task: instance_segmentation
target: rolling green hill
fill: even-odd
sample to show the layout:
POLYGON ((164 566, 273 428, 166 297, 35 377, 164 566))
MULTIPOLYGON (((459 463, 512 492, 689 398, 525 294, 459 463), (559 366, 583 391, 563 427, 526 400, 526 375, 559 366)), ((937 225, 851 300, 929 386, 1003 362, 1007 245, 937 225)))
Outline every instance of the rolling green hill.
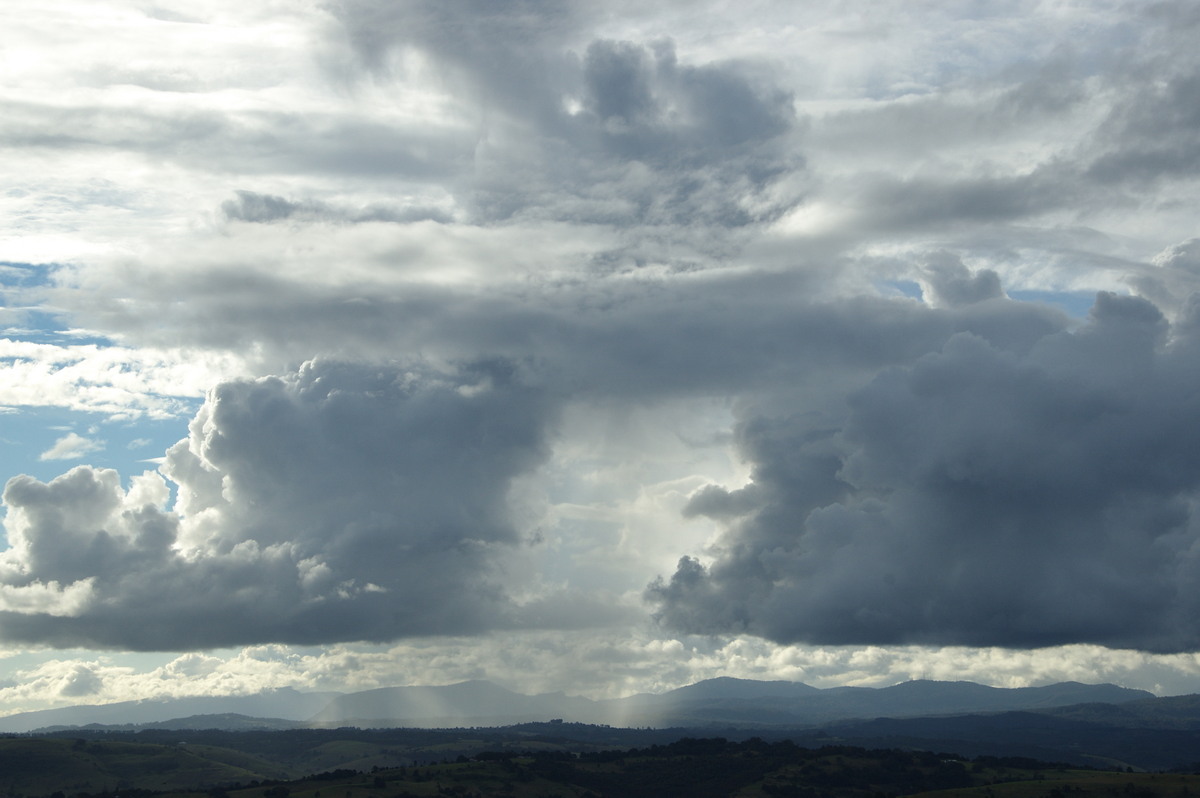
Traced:
POLYGON ((93 793, 126 788, 157 790, 193 788, 199 785, 240 782, 288 775, 277 766, 239 751, 202 746, 149 744, 120 741, 55 738, 0 738, 0 789, 8 795, 48 795, 52 793, 93 793))
MULTIPOLYGON (((806 748, 787 741, 769 742, 756 738, 739 742, 716 738, 685 738, 648 747, 616 750, 572 751, 550 740, 526 738, 525 750, 519 749, 520 737, 468 739, 470 729, 429 740, 421 749, 427 757, 445 753, 444 759, 399 767, 338 768, 287 781, 279 777, 277 766, 253 754, 194 743, 157 744, 65 738, 0 738, 0 789, 13 798, 336 798, 408 798, 426 796, 533 798, 658 798, 662 796, 761 798, 873 798, 902 795, 947 798, 975 796, 1022 798, 1103 795, 1178 796, 1200 793, 1200 775, 1089 770, 1021 758, 978 757, 971 761, 952 754, 900 749, 869 749, 845 745, 806 748), (477 749, 473 757, 452 753, 465 748, 477 749)), ((326 741, 314 749, 330 761, 369 760, 381 754, 402 755, 360 740, 326 741)))

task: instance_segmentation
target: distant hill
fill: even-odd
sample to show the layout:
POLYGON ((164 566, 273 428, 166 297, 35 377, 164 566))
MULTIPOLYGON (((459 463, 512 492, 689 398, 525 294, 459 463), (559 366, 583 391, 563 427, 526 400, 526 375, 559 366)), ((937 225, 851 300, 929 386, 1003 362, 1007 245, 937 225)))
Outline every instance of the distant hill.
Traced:
POLYGON ((804 684, 784 682, 759 682, 732 679, 703 682, 659 695, 640 695, 604 704, 610 720, 619 720, 625 725, 692 726, 717 725, 802 727, 850 718, 907 717, 1048 708, 1084 702, 1119 704, 1154 697, 1149 692, 1110 685, 1087 685, 1071 682, 1031 688, 996 688, 968 682, 911 681, 884 688, 843 687, 820 690, 804 684))
MULTIPOLYGON (((1076 712, 1117 715, 1128 704, 1156 700, 1149 692, 1110 685, 1088 685, 1071 682, 1031 688, 996 688, 968 682, 911 681, 884 688, 845 687, 822 689, 796 682, 715 678, 659 694, 645 694, 601 702, 562 694, 523 695, 482 680, 444 686, 384 688, 343 695, 279 690, 253 696, 196 698, 72 707, 0 717, 0 732, 23 732, 45 728, 82 727, 94 724, 123 727, 169 724, 171 728, 202 728, 196 724, 216 724, 210 728, 276 728, 289 721, 319 727, 493 727, 554 719, 625 727, 754 728, 803 728, 852 718, 905 717, 1048 709, 1083 703, 1096 708, 1076 712)), ((1131 717, 1144 717, 1143 723, 1162 724, 1165 710, 1133 708, 1131 717)), ((1178 724, 1199 712, 1191 703, 1175 703, 1178 724)))
POLYGON ((243 696, 214 696, 121 702, 101 705, 84 705, 21 713, 0 718, 0 732, 17 733, 52 727, 78 727, 94 724, 121 726, 153 723, 200 715, 238 714, 242 716, 303 721, 315 714, 341 694, 333 692, 306 693, 287 688, 243 696))
MULTIPOLYGON (((1151 725, 1143 720, 1137 725, 1079 719, 1074 715, 1087 714, 1095 718, 1107 713, 1076 712, 1075 706, 1061 713, 1054 709, 1038 711, 1015 711, 998 713, 843 721, 821 727, 824 741, 871 747, 895 747, 956 752, 963 755, 1023 756, 1061 761, 1096 767, 1132 767, 1145 769, 1196 768, 1200 762, 1200 724, 1189 728, 1171 728, 1151 725)), ((1095 710, 1102 705, 1084 705, 1095 710)))
POLYGON ((107 724, 65 725, 42 727, 34 731, 39 734, 75 730, 116 731, 139 731, 152 729, 175 730, 270 731, 309 728, 306 722, 272 718, 252 717, 235 713, 197 715, 141 724, 107 724))
POLYGON ((727 699, 793 698, 818 694, 824 691, 801 682, 748 680, 729 677, 716 677, 669 691, 662 696, 672 696, 686 700, 727 699))
POLYGON ((594 714, 595 702, 558 693, 530 696, 519 694, 485 681, 470 681, 447 686, 381 688, 337 697, 309 720, 314 725, 400 726, 419 727, 474 726, 501 726, 568 716, 572 718, 594 714))
POLYGON ((514 724, 558 717, 573 721, 621 726, 681 726, 798 727, 849 718, 902 717, 1045 708, 1084 702, 1120 703, 1153 697, 1151 693, 1108 685, 1061 684, 1031 688, 995 688, 968 682, 913 681, 885 688, 837 688, 822 690, 802 683, 717 678, 658 694, 642 694, 618 700, 596 701, 556 694, 525 696, 480 680, 441 687, 404 687, 379 689, 338 697, 309 721, 321 725, 412 726, 432 727, 454 725, 489 726, 514 724))
POLYGON ((1132 728, 1176 729, 1200 730, 1200 695, 1185 695, 1138 700, 1119 704, 1111 703, 1082 703, 1045 710, 1046 714, 1057 717, 1113 726, 1132 728))

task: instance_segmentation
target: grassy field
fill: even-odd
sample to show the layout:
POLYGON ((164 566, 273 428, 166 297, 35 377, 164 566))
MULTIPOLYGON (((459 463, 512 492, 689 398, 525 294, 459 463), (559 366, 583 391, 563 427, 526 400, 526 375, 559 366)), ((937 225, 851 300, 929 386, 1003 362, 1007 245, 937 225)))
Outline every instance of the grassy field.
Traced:
POLYGON ((170 746, 117 742, 38 738, 0 739, 0 789, 8 796, 38 796, 61 792, 67 795, 83 792, 97 793, 131 787, 152 790, 190 788, 202 784, 241 782, 263 777, 261 771, 245 767, 249 758, 235 751, 191 751, 184 745, 170 746))
POLYGON ((1077 796, 1200 796, 1200 775, 1084 770, 1019 758, 979 757, 973 760, 925 751, 830 746, 812 749, 785 742, 688 738, 638 749, 572 752, 539 740, 517 753, 514 741, 483 751, 481 738, 405 748, 360 740, 315 739, 312 747, 290 753, 290 764, 252 752, 182 740, 169 744, 135 743, 117 738, 0 738, 0 798, 390 798, 437 795, 464 798, 658 798, 677 795, 694 798, 878 798, 882 796, 921 796, 928 798, 1073 798, 1077 796), (418 749, 424 759, 394 765, 418 749), (478 752, 470 756, 455 752, 467 748, 478 752))
MULTIPOLYGON (((656 760, 629 759, 619 763, 580 763, 572 765, 571 773, 542 774, 533 759, 519 759, 504 763, 445 764, 413 769, 382 771, 322 782, 293 782, 284 797, 277 786, 229 791, 229 798, 400 798, 447 795, 475 798, 509 797, 514 798, 631 798, 644 795, 686 795, 690 797, 772 798, 776 796, 803 796, 807 798, 833 798, 855 796, 906 795, 915 798, 1081 798, 1088 796, 1200 796, 1200 776, 1171 774, 1136 774, 1090 771, 1052 771, 1023 773, 1009 770, 1004 777, 1024 780, 925 792, 889 792, 878 785, 812 786, 795 770, 786 768, 739 786, 722 786, 702 776, 694 759, 656 760), (663 776, 680 765, 697 778, 670 779, 663 776), (607 789, 596 783, 599 775, 606 776, 607 789), (638 768, 649 763, 659 768, 638 768)), ((836 766, 848 772, 862 763, 844 760, 836 766)), ((997 774, 985 773, 980 778, 995 778, 997 774)))
POLYGON ((1120 773, 1101 771, 1073 771, 1047 772, 1039 779, 965 788, 918 793, 911 798, 1084 798, 1106 796, 1123 796, 1127 798, 1150 798, 1160 796, 1200 796, 1200 775, 1174 774, 1120 773))

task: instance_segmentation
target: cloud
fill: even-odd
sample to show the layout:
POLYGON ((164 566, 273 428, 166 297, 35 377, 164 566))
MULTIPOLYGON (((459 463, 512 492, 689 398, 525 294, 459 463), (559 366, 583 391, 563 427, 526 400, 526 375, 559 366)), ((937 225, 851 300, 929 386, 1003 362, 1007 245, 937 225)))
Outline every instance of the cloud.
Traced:
POLYGON ((505 562, 520 553, 522 533, 509 522, 506 498, 511 480, 542 462, 553 406, 505 363, 482 363, 452 374, 317 361, 288 377, 226 383, 215 389, 191 425, 191 436, 170 450, 162 471, 179 485, 178 513, 166 510, 167 485, 151 472, 123 491, 115 471, 78 467, 46 484, 25 475, 11 479, 4 492, 10 548, 0 556, 0 634, 9 640, 150 650, 182 650, 261 641, 317 643, 341 640, 385 640, 417 634, 449 634, 526 624, 506 587, 505 562))
POLYGON ((103 680, 95 671, 79 663, 74 667, 69 675, 65 678, 59 693, 62 697, 74 699, 99 693, 103 687, 103 680))
POLYGON ((445 211, 429 207, 391 207, 379 204, 357 209, 342 208, 318 201, 292 201, 279 196, 259 194, 251 191, 240 190, 236 192, 236 198, 222 202, 221 211, 228 220, 255 223, 268 223, 290 219, 352 223, 377 222, 408 223, 428 220, 444 223, 452 220, 445 211))
MULTIPOLYGON (((724 538, 647 591, 667 629, 692 634, 751 634, 783 643, 1038 646, 1085 643, 1173 652, 1193 647, 1194 497, 1200 482, 1191 435, 1197 335, 1188 317, 1172 323, 1147 299, 1101 293, 1086 324, 1043 305, 1007 299, 995 274, 935 252, 923 269, 931 305, 903 298, 802 301, 803 279, 741 275, 681 282, 668 304, 646 293, 646 282, 617 283, 600 309, 569 290, 533 309, 504 298, 430 303, 421 349, 447 357, 486 337, 491 358, 458 367, 321 360, 285 376, 225 383, 216 388, 162 468, 180 490, 173 513, 162 508, 166 491, 148 476, 134 495, 121 492, 114 473, 79 468, 46 485, 24 476, 10 482, 5 634, 18 640, 167 650, 271 641, 305 643, 481 632, 489 629, 604 626, 625 611, 596 601, 615 580, 578 562, 566 569, 552 557, 628 556, 627 543, 604 542, 579 519, 604 519, 600 508, 571 510, 569 493, 523 519, 513 515, 510 488, 556 457, 551 430, 566 407, 573 415, 594 407, 680 407, 708 395, 739 397, 735 441, 753 477, 743 488, 706 487, 691 495, 683 514, 724 525, 724 538), (533 554, 544 522, 552 534, 585 535, 533 554), (537 574, 539 564, 564 575, 561 584, 537 574), (152 603, 149 595, 186 596, 152 603)), ((666 496, 703 480, 667 471, 655 476, 666 496)))
POLYGON ((956 647, 827 647, 781 646, 753 637, 707 638, 654 636, 641 628, 616 631, 507 632, 478 636, 415 638, 388 645, 334 645, 319 649, 268 644, 212 653, 190 653, 174 656, 67 653, 33 665, 23 662, 12 669, 12 679, 0 685, 0 696, 7 713, 80 703, 67 693, 76 685, 89 688, 86 704, 220 694, 246 695, 273 689, 354 691, 406 684, 446 684, 484 677, 527 695, 557 691, 599 699, 667 690, 716 676, 801 681, 823 688, 850 685, 881 687, 912 679, 969 680, 1009 687, 1047 684, 1061 681, 1108 682, 1170 694, 1188 693, 1200 671, 1195 654, 1155 655, 1088 645, 1032 650, 956 647))
MULTIPOLYGON (((221 1, 190 6, 189 19, 153 12, 0 11, 12 41, 0 129, 4 258, 56 263, 4 289, 12 339, 0 343, 0 407, 58 406, 128 419, 188 417, 211 388, 187 438, 162 459, 163 481, 83 468, 46 482, 18 476, 6 491, 11 548, 0 561, 0 635, 41 645, 195 649, 270 641, 414 640, 397 673, 447 650, 424 674, 480 675, 504 645, 467 655, 486 632, 628 624, 645 583, 666 630, 719 636, 577 646, 596 661, 508 651, 508 672, 604 675, 627 667, 630 689, 679 684, 691 674, 844 674, 854 682, 954 670, 937 646, 1098 644, 1172 651, 1191 647, 1195 478, 1188 407, 1197 324, 1195 11, 1187 3, 989 4, 979 13, 886 0, 864 15, 799 3, 705 4, 522 0, 516 3, 355 0, 268 6, 221 1), (115 345, 49 344, 31 327, 40 314, 57 314, 115 345), (1087 321, 1014 296, 1104 293, 1087 321), (792 641, 877 644, 804 653, 792 641)), ((244 668, 288 679, 284 653, 247 655, 244 668)), ((179 674, 229 673, 201 657, 178 662, 179 674)), ((1056 674, 1050 654, 1012 679, 1056 674)), ((109 696, 120 674, 86 660, 109 696)))
POLYGON ((1194 297, 1200 277, 1200 239, 1193 238, 1168 247, 1153 258, 1151 267, 1130 275, 1129 283, 1138 293, 1154 302, 1171 318, 1184 322, 1196 313, 1194 297))
POLYGON ((595 37, 588 31, 597 14, 579 3, 529 2, 499 12, 485 4, 410 3, 402 9, 372 0, 340 4, 334 13, 358 62, 377 76, 395 80, 414 67, 403 56, 418 53, 437 66, 456 94, 479 110, 480 139, 474 151, 474 174, 455 194, 477 223, 532 217, 627 226, 685 226, 695 235, 702 226, 738 227, 777 216, 792 198, 771 195, 770 187, 786 173, 804 165, 789 136, 797 129, 791 95, 748 65, 730 60, 693 64, 678 57, 674 43, 664 37, 648 43, 595 37))
MULTIPOLYGON (((1028 647, 1084 643, 1167 652, 1193 650, 1200 644, 1197 610, 1200 471, 1194 402, 1200 383, 1194 328, 1171 328, 1156 307, 1142 298, 1101 294, 1083 328, 1046 331, 1027 347, 1015 348, 979 330, 958 332, 913 361, 882 369, 865 386, 850 390, 825 411, 813 406, 747 414, 738 427, 738 448, 754 469, 751 483, 735 490, 709 486, 695 495, 686 511, 725 521, 728 533, 702 560, 684 556, 671 578, 654 582, 647 592, 667 628, 694 633, 751 633, 784 643, 962 645, 1028 647)), ((1017 324, 1005 299, 969 305, 976 322, 989 313, 996 330, 1017 324)))
POLYGON ((180 416, 189 410, 210 385, 220 379, 238 375, 246 371, 241 358, 231 353, 124 347, 116 345, 86 344, 65 345, 0 338, 0 374, 4 377, 0 393, 0 403, 10 406, 54 406, 127 418, 147 417, 160 419, 180 416))
MULTIPOLYGON (((1011 288, 1115 289, 1163 244, 1132 228, 1127 241, 1102 233, 1136 201, 1143 223, 1152 210, 1132 183, 1102 190, 1088 174, 1092 163, 1140 137, 1129 110, 1155 73, 1184 80, 1191 51, 1158 15, 1130 21, 1122 9, 999 14, 971 20, 971 46, 964 45, 962 19, 942 10, 885 3, 869 23, 765 2, 720 38, 710 33, 722 10, 644 9, 630 3, 608 14, 573 2, 527 2, 498 11, 487 4, 389 3, 357 0, 277 19, 287 35, 319 45, 309 54, 275 53, 267 80, 229 108, 223 102, 240 82, 199 58, 193 70, 213 81, 202 109, 186 112, 158 96, 153 110, 136 115, 114 94, 96 94, 96 119, 87 142, 44 142, 74 153, 109 146, 136 164, 170 162, 180 181, 103 194, 111 213, 159 207, 135 251, 97 233, 105 252, 59 275, 53 302, 85 323, 139 345, 177 346, 182 341, 257 358, 254 373, 277 373, 320 353, 345 358, 366 348, 406 347, 432 313, 467 328, 500 303, 555 304, 563 290, 605 295, 604 277, 722 270, 807 272, 810 293, 870 292, 882 253, 895 277, 918 278, 929 253, 943 251, 997 274, 1011 288)), ((35 102, 23 110, 35 130, 64 128, 35 102)), ((82 192, 69 174, 44 190, 60 197, 82 192)), ((155 23, 163 36, 186 36, 195 26, 155 23)), ((264 25, 270 16, 245 10, 245 25, 264 25)), ((1192 192, 1182 173, 1173 191, 1192 192)))
POLYGON ((45 461, 50 460, 62 460, 79 459, 90 453, 104 450, 105 442, 87 438, 72 432, 65 436, 58 438, 53 446, 39 456, 39 460, 45 461))

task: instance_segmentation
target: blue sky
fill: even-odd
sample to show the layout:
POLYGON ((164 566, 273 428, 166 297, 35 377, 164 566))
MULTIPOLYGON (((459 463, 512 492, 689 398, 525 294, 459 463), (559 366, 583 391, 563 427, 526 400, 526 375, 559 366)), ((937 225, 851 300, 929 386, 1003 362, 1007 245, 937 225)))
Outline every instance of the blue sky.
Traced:
POLYGON ((0 712, 158 696, 494 680, 513 689, 616 696, 724 676, 879 686, 911 678, 969 679, 998 685, 1110 681, 1170 694, 1200 686, 1200 459, 1195 455, 1200 248, 1196 236, 1200 15, 1190 3, 988 1, 969 6, 854 1, 831 8, 791 3, 390 2, 56 2, 1 12, 0 87, 0 457, 6 548, 0 552, 0 712))
MULTIPOLYGON (((86 396, 54 396, 34 392, 5 407, 0 417, 0 467, 6 475, 25 473, 47 482, 78 463, 113 469, 128 477, 156 468, 168 447, 187 435, 187 419, 199 406, 203 398, 192 395, 160 395, 156 397, 169 404, 169 410, 112 412, 109 408, 91 410, 86 396)), ((67 319, 50 306, 24 303, 52 285, 56 265, 0 263, 0 309, 6 322, 3 338, 13 346, 24 343, 42 346, 39 352, 6 351, 3 361, 11 370, 21 363, 34 364, 38 354, 56 352, 65 359, 49 366, 46 373, 62 373, 62 365, 81 362, 89 353, 83 348, 98 350, 120 350, 110 338, 69 326, 67 319)), ((78 388, 87 378, 81 374, 70 383, 78 388)))

